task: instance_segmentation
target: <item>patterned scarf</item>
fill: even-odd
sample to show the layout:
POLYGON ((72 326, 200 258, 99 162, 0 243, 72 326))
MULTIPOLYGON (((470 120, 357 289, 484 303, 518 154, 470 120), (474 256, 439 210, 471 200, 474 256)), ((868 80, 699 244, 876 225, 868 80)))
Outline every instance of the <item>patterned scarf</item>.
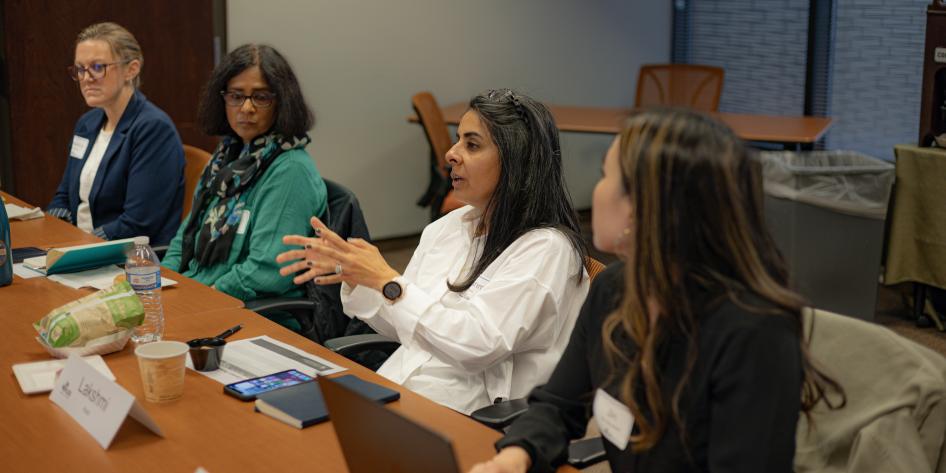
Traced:
POLYGON ((183 234, 181 266, 178 272, 184 273, 188 268, 191 260, 196 258, 201 267, 226 262, 235 235, 243 216, 245 193, 266 171, 279 155, 285 151, 304 147, 311 141, 307 135, 285 138, 277 134, 268 134, 256 138, 246 146, 238 137, 226 136, 216 148, 208 165, 201 176, 200 185, 192 206, 191 217, 183 234), (214 206, 208 209, 213 196, 220 198, 214 206))

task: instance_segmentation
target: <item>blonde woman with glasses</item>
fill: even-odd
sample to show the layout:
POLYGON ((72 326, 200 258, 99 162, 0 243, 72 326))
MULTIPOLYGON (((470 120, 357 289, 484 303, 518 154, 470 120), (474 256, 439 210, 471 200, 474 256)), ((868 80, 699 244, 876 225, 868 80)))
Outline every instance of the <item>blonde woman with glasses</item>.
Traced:
POLYGON ((79 34, 76 42, 74 63, 67 68, 70 77, 76 81, 87 105, 93 108, 80 118, 75 127, 62 180, 47 210, 49 214, 67 221, 104 239, 119 239, 143 235, 150 237, 152 244, 167 244, 179 225, 184 188, 184 158, 181 140, 171 119, 138 90, 144 59, 138 42, 130 32, 117 24, 105 22, 89 26, 79 34))

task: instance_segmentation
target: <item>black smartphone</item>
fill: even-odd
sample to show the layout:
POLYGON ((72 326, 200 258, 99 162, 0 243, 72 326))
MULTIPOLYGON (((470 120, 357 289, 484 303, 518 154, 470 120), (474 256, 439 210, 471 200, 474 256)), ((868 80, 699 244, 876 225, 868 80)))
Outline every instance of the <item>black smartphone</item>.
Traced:
POLYGON ((229 384, 224 386, 224 392, 243 401, 251 401, 255 399, 257 395, 263 393, 286 387, 308 382, 312 382, 315 378, 293 369, 258 377, 244 380, 229 384))
POLYGON ((15 264, 21 263, 25 259, 44 255, 48 252, 39 248, 33 247, 23 247, 19 248, 12 248, 12 262, 15 264))

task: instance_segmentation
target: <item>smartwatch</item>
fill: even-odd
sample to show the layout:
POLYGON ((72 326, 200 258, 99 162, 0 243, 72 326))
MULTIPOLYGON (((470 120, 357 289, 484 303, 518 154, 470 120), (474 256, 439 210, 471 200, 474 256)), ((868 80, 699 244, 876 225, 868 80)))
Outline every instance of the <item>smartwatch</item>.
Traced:
POLYGON ((402 296, 403 292, 403 288, 401 284, 396 280, 392 280, 384 284, 382 288, 382 294, 388 301, 392 303, 398 300, 402 296))

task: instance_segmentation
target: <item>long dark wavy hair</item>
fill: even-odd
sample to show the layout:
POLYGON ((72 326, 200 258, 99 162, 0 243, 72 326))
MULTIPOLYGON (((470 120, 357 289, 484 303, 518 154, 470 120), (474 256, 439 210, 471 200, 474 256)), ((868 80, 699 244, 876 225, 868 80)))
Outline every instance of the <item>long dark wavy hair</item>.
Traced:
POLYGON ((562 176, 562 160, 557 127, 548 109, 538 101, 508 89, 486 91, 472 98, 468 108, 479 116, 499 150, 500 172, 498 183, 487 204, 476 234, 485 234, 485 240, 481 254, 477 257, 469 274, 461 281, 447 283, 451 291, 460 292, 467 290, 487 267, 510 245, 523 234, 538 228, 553 228, 562 232, 570 241, 579 262, 577 280, 582 281, 582 264, 589 252, 581 236, 578 219, 562 176))
POLYGON ((761 174, 758 161, 728 127, 708 117, 685 110, 651 110, 632 116, 620 136, 620 163, 624 188, 632 203, 634 222, 626 246, 624 295, 618 309, 606 318, 602 331, 605 352, 620 383, 620 397, 633 413, 639 432, 631 437, 634 451, 647 451, 661 439, 671 416, 685 440, 685 430, 679 403, 696 362, 700 316, 694 304, 697 294, 712 294, 757 313, 776 313, 791 319, 797 328, 804 375, 801 404, 805 416, 822 399, 833 409, 845 403, 842 387, 812 364, 802 329, 802 311, 805 301, 789 288, 788 270, 765 224, 763 209, 761 174), (661 394, 657 352, 671 330, 684 335, 688 341, 686 368, 668 403, 661 394), (617 341, 628 338, 638 347, 634 353, 624 351, 617 341), (749 293, 771 304, 767 309, 745 301, 749 293), (839 405, 833 405, 826 395, 828 389, 840 394, 839 405), (659 307, 658 314, 651 314, 648 307, 659 307))

